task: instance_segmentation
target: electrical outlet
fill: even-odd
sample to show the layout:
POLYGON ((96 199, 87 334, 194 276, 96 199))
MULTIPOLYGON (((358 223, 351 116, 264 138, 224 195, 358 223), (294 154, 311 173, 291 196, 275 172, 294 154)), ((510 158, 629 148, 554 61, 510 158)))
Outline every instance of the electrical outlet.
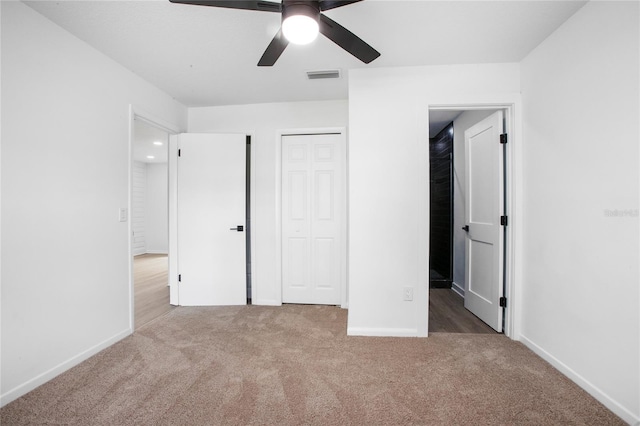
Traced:
POLYGON ((403 300, 406 301, 413 301, 413 287, 404 287, 403 292, 403 300))
POLYGON ((119 221, 121 222, 125 222, 127 221, 128 213, 127 208, 120 208, 119 211, 119 221))

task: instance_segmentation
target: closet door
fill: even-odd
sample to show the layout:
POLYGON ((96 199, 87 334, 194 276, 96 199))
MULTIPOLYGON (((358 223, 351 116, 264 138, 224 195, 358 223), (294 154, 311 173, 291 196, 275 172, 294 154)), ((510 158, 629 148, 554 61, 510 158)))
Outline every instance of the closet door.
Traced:
POLYGON ((345 151, 341 134, 322 134, 318 135, 287 135, 282 137, 282 265, 283 303, 321 304, 340 305, 345 253, 343 245, 345 240, 344 227, 345 187, 344 183, 345 151))

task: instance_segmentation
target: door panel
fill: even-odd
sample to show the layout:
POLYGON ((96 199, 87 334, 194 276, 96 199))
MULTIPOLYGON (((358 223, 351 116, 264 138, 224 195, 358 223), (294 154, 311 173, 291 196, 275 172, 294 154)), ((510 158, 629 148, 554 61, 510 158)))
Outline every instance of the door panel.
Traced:
POLYGON ((490 303, 495 297, 495 291, 496 287, 493 283, 493 267, 486 267, 493 263, 492 255, 494 248, 493 244, 488 244, 484 242, 475 240, 470 240, 470 253, 469 264, 470 274, 473 278, 469 286, 469 292, 476 297, 481 298, 483 302, 490 303))
POLYGON ((503 147, 500 143, 500 135, 503 130, 503 112, 499 111, 465 131, 466 172, 465 185, 467 200, 465 214, 466 222, 469 227, 466 240, 465 289, 465 307, 497 331, 501 332, 503 327, 503 309, 498 302, 503 295, 503 279, 504 229, 500 222, 504 204, 503 195, 504 182, 503 169, 503 147))
POLYGON ((340 135, 288 135, 282 137, 282 259, 283 303, 331 304, 338 305, 341 301, 343 255, 342 251, 344 195, 343 181, 344 167, 342 140, 340 135))
POLYGON ((181 280, 179 284, 179 304, 184 306, 227 305, 246 305, 246 244, 245 233, 230 229, 240 226, 245 227, 246 135, 182 134, 177 138, 181 154, 178 161, 178 186, 177 190, 178 210, 178 264, 181 280))
POLYGON ((331 289, 335 280, 334 274, 336 269, 334 263, 335 254, 334 239, 330 238, 317 238, 315 241, 314 253, 315 257, 314 267, 315 267, 314 273, 316 288, 331 289))
POLYGON ((289 282, 291 287, 306 288, 308 285, 308 256, 309 252, 308 247, 308 238, 290 238, 288 247, 289 253, 288 267, 289 277, 289 282))
POLYGON ((471 136, 469 147, 469 153, 467 158, 471 159, 468 164, 469 166, 468 171, 470 191, 468 198, 471 208, 469 211, 470 215, 470 221, 477 223, 482 223, 489 224, 494 221, 495 205, 493 186, 495 185, 495 174, 493 169, 496 165, 495 159, 496 149, 493 128, 483 126, 480 132, 471 136))
POLYGON ((306 221, 307 196, 307 173, 304 171, 295 171, 289 173, 289 185, 290 189, 289 208, 290 216, 291 220, 306 221))
POLYGON ((317 220, 333 220, 333 216, 334 210, 333 201, 335 197, 334 191, 335 187, 334 186, 333 171, 322 171, 316 172, 315 179, 315 202, 316 210, 315 214, 317 220))

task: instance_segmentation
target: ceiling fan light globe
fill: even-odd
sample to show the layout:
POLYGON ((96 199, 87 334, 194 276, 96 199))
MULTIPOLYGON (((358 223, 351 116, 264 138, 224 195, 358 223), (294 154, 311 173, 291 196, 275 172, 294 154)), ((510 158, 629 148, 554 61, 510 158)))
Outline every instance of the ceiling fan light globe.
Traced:
POLYGON ((308 44, 316 39, 319 31, 319 26, 317 20, 305 15, 290 15, 282 22, 282 32, 289 42, 301 45, 308 44))

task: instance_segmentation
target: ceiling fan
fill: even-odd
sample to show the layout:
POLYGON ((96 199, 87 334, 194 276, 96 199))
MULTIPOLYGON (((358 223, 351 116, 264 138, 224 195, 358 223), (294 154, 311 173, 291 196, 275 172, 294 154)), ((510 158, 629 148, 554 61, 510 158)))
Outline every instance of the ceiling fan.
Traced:
POLYGON ((354 34, 322 13, 321 12, 358 2, 363 0, 282 0, 282 2, 233 0, 227 1, 203 0, 169 0, 173 3, 229 8, 281 13, 282 19, 282 25, 258 62, 258 66, 273 66, 290 42, 297 44, 306 44, 314 40, 319 32, 348 52, 363 62, 367 64, 379 57, 380 53, 354 34))

